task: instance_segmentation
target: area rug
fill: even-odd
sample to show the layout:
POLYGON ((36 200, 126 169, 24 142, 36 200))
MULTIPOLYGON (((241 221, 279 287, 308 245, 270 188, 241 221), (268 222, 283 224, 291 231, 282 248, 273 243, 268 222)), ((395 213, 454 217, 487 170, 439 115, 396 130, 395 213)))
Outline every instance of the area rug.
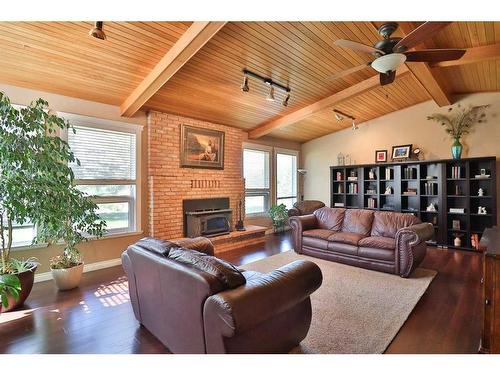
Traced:
POLYGON ((438 272, 420 268, 415 270, 409 278, 405 279, 398 276, 354 267, 297 254, 291 250, 258 261, 242 265, 242 269, 267 272, 298 259, 311 260, 321 268, 323 276, 322 286, 311 296, 312 308, 312 321, 309 333, 300 345, 292 353, 338 354, 355 353, 383 353, 396 335, 438 272))

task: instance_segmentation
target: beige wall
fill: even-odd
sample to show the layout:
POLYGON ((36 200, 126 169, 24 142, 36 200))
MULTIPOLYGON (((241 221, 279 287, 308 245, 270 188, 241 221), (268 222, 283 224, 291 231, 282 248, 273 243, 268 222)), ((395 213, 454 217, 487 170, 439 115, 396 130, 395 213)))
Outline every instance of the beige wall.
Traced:
MULTIPOLYGON (((337 164, 337 153, 351 154, 353 163, 373 163, 375 150, 386 149, 390 155, 392 145, 412 144, 421 148, 425 159, 451 159, 450 148, 452 141, 441 126, 437 123, 426 120, 426 116, 437 112, 446 113, 447 107, 439 108, 432 100, 361 124, 358 130, 347 129, 313 140, 302 145, 302 158, 307 174, 304 180, 304 187, 305 199, 319 199, 330 205, 329 188, 329 167, 337 164)), ((474 157, 479 156, 495 156, 500 159, 500 93, 482 93, 458 98, 463 105, 477 105, 488 104, 492 105, 487 112, 487 124, 477 124, 471 134, 467 135, 464 140, 464 156, 474 157)), ((497 174, 499 170, 499 163, 497 159, 497 174)), ((497 182, 497 195, 499 192, 499 185, 497 182)))
MULTIPOLYGON (((147 119, 145 113, 138 113, 136 117, 130 119, 120 118, 119 107, 33 90, 12 86, 0 84, 0 91, 4 92, 10 99, 13 104, 26 105, 35 99, 42 98, 48 101, 51 110, 95 117, 105 119, 132 123, 147 126, 147 119)), ((141 238, 144 234, 137 234, 111 238, 105 238, 84 243, 79 246, 87 264, 119 258, 123 250, 130 244, 141 238)), ((49 270, 49 259, 59 254, 62 250, 61 246, 38 247, 20 250, 16 249, 13 253, 13 257, 20 258, 37 257, 41 264, 37 272, 45 272, 49 270)), ((147 229, 146 200, 146 179, 138 176, 142 182, 141 211, 141 219, 143 230, 147 229)), ((147 141, 144 129, 142 139, 142 174, 146 172, 147 164, 147 141)))

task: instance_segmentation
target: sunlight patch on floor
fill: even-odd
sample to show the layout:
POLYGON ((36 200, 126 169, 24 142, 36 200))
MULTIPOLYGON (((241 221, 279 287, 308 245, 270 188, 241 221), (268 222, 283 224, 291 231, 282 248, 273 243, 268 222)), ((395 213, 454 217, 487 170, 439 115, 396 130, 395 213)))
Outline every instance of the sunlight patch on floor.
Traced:
POLYGON ((128 282, 125 276, 123 276, 107 284, 102 285, 98 287, 94 294, 97 297, 104 307, 111 307, 121 305, 130 301, 130 298, 128 290, 128 282))

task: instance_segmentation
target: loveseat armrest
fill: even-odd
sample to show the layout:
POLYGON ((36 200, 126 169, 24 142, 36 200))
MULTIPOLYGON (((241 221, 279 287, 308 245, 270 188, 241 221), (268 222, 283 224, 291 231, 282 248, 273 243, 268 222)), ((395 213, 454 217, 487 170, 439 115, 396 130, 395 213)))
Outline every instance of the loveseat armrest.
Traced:
POLYGON ((396 270, 399 275, 403 277, 408 277, 413 270, 421 263, 425 256, 427 246, 425 242, 431 239, 434 233, 433 225, 429 223, 422 223, 399 229, 396 234, 396 270))
POLYGON ((224 339, 246 332, 265 322, 276 318, 308 299, 311 294, 320 287, 322 280, 322 274, 320 268, 313 262, 301 260, 297 260, 268 273, 249 278, 246 284, 235 289, 227 290, 209 297, 206 301, 204 307, 204 322, 207 353, 218 353, 225 352, 224 339))
POLYGON ((209 255, 214 255, 214 247, 212 242, 208 238, 204 237, 196 237, 194 238, 187 238, 176 241, 172 241, 180 246, 184 248, 195 250, 209 255))
POLYGON ((294 207, 288 210, 288 215, 289 219, 291 217, 300 216, 301 214, 300 210, 294 207))
POLYGON ((306 230, 311 229, 317 228, 318 224, 316 216, 313 213, 308 215, 296 216, 289 218, 289 224, 292 230, 293 247, 296 253, 301 254, 302 252, 302 232, 306 230))

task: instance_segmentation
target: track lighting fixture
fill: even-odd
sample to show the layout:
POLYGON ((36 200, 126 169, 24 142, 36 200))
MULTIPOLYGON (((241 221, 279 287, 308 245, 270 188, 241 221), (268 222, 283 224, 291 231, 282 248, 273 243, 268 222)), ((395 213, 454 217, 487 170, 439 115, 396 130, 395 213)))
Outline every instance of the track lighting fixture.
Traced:
POLYGON ((241 92, 249 92, 248 78, 251 77, 259 80, 269 86, 269 91, 266 97, 266 101, 275 101, 275 92, 274 94, 275 89, 279 89, 285 93, 281 104, 286 107, 290 99, 290 95, 291 89, 283 85, 272 80, 272 79, 261 76, 246 69, 243 69, 243 75, 244 73, 243 82, 241 86, 241 92))
POLYGON ((358 126, 355 121, 355 117, 340 111, 336 109, 333 110, 335 118, 338 122, 340 122, 346 118, 352 120, 352 128, 353 130, 357 130, 358 128, 358 126))
POLYGON ((290 94, 288 92, 282 102, 282 104, 285 108, 286 107, 288 106, 288 102, 290 98, 290 94))
POLYGON ((93 28, 89 31, 89 36, 102 40, 106 40, 106 36, 103 30, 103 21, 96 21, 93 28))
POLYGON ((344 118, 343 116, 335 112, 335 117, 338 122, 342 121, 344 118))
POLYGON ((266 98, 267 101, 271 101, 273 102, 275 101, 274 92, 274 87, 269 83, 268 83, 270 87, 269 92, 266 98))
POLYGON ((243 84, 241 86, 241 91, 244 92, 249 92, 248 80, 248 76, 245 75, 243 79, 243 84))
POLYGON ((355 119, 352 119, 352 130, 357 130, 358 128, 357 124, 355 123, 355 119))

